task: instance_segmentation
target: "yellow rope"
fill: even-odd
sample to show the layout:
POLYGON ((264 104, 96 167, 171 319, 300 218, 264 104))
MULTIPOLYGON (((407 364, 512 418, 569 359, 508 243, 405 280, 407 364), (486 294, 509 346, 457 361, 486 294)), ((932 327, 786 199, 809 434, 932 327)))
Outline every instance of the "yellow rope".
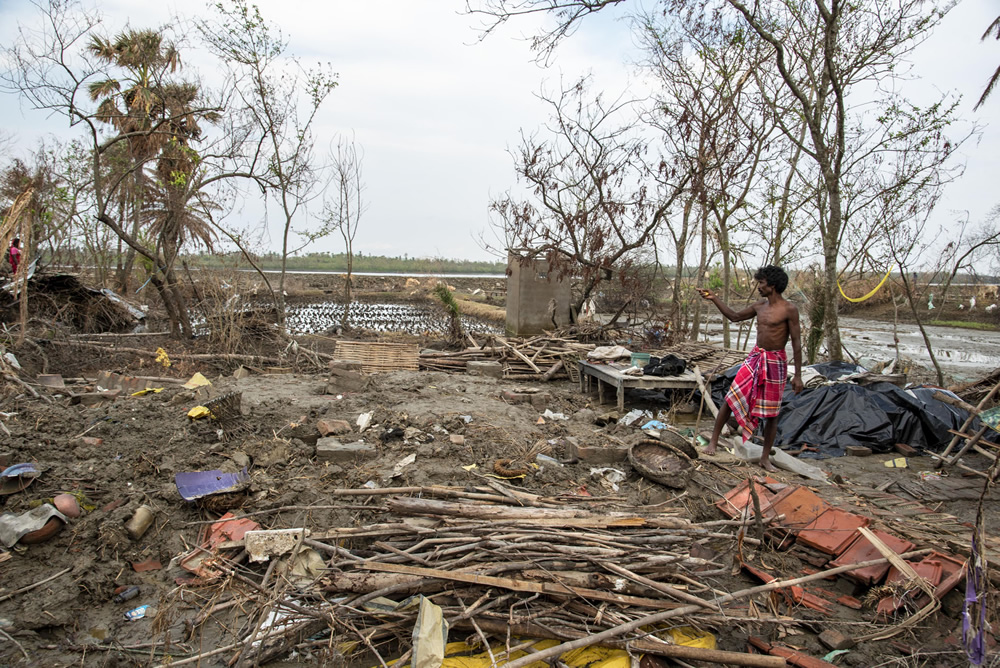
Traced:
POLYGON ((859 298, 852 298, 847 296, 844 292, 838 279, 838 288, 842 296, 849 301, 855 303, 862 302, 874 296, 885 283, 891 274, 892 269, 891 265, 886 274, 878 285, 867 294, 859 298))

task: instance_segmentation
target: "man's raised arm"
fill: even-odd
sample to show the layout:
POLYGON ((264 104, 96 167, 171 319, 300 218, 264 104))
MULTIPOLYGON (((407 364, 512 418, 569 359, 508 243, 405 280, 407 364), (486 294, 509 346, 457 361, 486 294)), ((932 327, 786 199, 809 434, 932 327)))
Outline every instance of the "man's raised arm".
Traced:
POLYGON ((721 301, 711 290, 699 288, 698 290, 702 298, 712 302, 718 309, 724 317, 733 322, 737 322, 752 319, 756 314, 753 304, 738 312, 734 310, 729 306, 721 301))

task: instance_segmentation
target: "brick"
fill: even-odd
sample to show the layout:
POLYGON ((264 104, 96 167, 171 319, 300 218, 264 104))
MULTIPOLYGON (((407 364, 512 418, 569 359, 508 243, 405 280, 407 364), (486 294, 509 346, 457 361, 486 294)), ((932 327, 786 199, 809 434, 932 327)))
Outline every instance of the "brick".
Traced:
POLYGON ((867 457, 872 455, 872 451, 870 448, 862 446, 845 446, 845 456, 867 457))
POLYGON ((818 635, 818 640, 826 647, 831 650, 840 650, 853 648, 856 644, 854 639, 845 635, 834 629, 826 629, 818 635))
POLYGON ((863 606, 862 602, 856 598, 852 596, 848 595, 844 595, 836 599, 837 603, 845 606, 855 610, 861 610, 863 606))
POLYGON ((530 403, 530 395, 527 393, 521 393, 508 390, 503 390, 500 395, 501 399, 510 404, 519 404, 530 403))
POLYGON ((452 444, 459 445, 465 445, 465 439, 464 435, 458 434, 450 434, 449 439, 452 444))
POLYGON ((905 443, 896 443, 894 446, 896 451, 901 454, 908 457, 914 457, 919 455, 917 449, 905 443))
POLYGON ((501 363, 494 361, 474 361, 467 362, 466 366, 466 370, 470 375, 483 376, 498 378, 502 378, 503 374, 503 368, 501 363))
POLYGON ((856 528, 869 526, 870 519, 838 508, 830 508, 798 534, 797 542, 830 555, 838 555, 854 540, 856 528))
POLYGON ((319 439, 316 446, 316 456, 319 461, 338 463, 350 463, 370 459, 376 456, 376 449, 371 445, 360 441, 348 444, 344 444, 332 437, 319 439))
POLYGON ((345 420, 331 419, 322 419, 317 422, 317 428, 322 436, 339 435, 350 433, 352 430, 351 424, 345 420))
POLYGON ((612 464, 621 462, 627 459, 629 447, 623 445, 613 444, 594 446, 589 446, 568 442, 566 452, 568 459, 577 459, 581 462, 592 464, 612 464))

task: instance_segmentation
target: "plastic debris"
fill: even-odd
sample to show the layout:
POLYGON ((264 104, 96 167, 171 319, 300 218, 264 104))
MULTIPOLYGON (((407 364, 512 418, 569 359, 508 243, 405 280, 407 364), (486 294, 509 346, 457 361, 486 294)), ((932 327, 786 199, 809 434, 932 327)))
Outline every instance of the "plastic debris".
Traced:
POLYGON ((403 469, 416 461, 416 453, 411 453, 395 464, 393 471, 390 477, 396 477, 402 474, 403 469))
POLYGON ((175 475, 175 483, 180 494, 185 500, 192 501, 205 496, 226 492, 236 491, 249 483, 250 479, 247 469, 243 468, 239 473, 225 473, 219 470, 196 472, 180 472, 175 475))
POLYGON ((560 412, 558 413, 553 413, 550 409, 546 409, 542 415, 542 417, 549 419, 558 420, 569 420, 569 418, 564 414, 560 412))
POLYGON ((618 422, 627 426, 632 424, 644 417, 651 419, 652 415, 650 412, 637 409, 633 409, 620 419, 618 422))
POLYGON ((28 487, 41 473, 40 469, 33 463, 20 463, 9 466, 0 473, 0 495, 7 495, 22 491, 28 487))
POLYGON ((609 467, 604 467, 600 468, 590 468, 591 477, 599 480, 604 484, 611 488, 615 492, 619 491, 619 483, 624 482, 626 475, 623 471, 609 467))
POLYGON ((49 504, 43 504, 20 515, 16 515, 12 513, 5 513, 0 516, 0 543, 5 547, 10 548, 26 535, 44 528, 52 518, 58 518, 64 525, 69 520, 53 506, 49 504))
POLYGON ((189 390, 211 385, 211 382, 199 372, 193 375, 182 387, 189 390))
POLYGON ((135 621, 143 618, 151 613, 151 605, 147 604, 130 610, 124 614, 125 618, 130 621, 135 621))
POLYGON ((211 412, 207 407, 199 405, 194 407, 187 413, 187 417, 194 419, 201 419, 209 417, 213 414, 211 412))
POLYGON ((364 432, 370 425, 373 416, 373 412, 367 412, 359 415, 357 419, 356 424, 359 429, 359 433, 364 432))
POLYGON ((654 429, 658 430, 662 430, 666 429, 666 424, 659 420, 650 420, 640 428, 643 430, 654 429))
POLYGON ((907 458, 903 457, 899 457, 888 460, 884 462, 884 466, 888 468, 908 468, 908 463, 907 458))

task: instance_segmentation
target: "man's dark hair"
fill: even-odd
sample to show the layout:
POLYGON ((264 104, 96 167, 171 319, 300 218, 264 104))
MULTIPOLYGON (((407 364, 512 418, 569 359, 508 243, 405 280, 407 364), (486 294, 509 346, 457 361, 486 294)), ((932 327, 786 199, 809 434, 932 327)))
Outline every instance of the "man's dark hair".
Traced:
POLYGON ((754 280, 763 280, 779 294, 783 293, 788 283, 788 274, 780 267, 772 265, 768 265, 759 269, 754 276, 754 280))
POLYGON ((17 237, 16 237, 12 239, 12 245, 19 245, 20 243, 20 239, 17 237))

